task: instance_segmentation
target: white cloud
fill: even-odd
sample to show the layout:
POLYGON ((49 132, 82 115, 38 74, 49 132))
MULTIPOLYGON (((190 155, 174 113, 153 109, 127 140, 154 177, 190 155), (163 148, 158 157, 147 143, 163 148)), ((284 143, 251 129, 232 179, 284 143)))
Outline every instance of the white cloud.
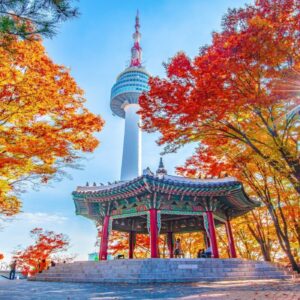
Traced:
POLYGON ((19 214, 8 221, 0 221, 0 227, 2 224, 2 230, 0 230, 0 253, 4 253, 4 261, 8 263, 10 261, 12 253, 16 250, 24 248, 33 243, 33 239, 30 235, 30 231, 34 228, 38 227, 47 230, 53 231, 57 233, 64 233, 70 236, 72 232, 68 226, 69 218, 58 213, 34 212, 25 212, 19 214))
POLYGON ((28 222, 31 224, 39 225, 42 224, 48 223, 61 224, 67 221, 68 219, 67 217, 56 214, 52 214, 40 212, 35 213, 27 212, 26 213, 22 213, 17 216, 15 220, 28 222))

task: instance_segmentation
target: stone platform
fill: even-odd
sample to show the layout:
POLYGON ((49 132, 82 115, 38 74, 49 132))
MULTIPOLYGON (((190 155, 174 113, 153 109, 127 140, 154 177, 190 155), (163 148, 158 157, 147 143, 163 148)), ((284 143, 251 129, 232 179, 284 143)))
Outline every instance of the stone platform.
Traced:
POLYGON ((129 260, 118 260, 94 262, 89 261, 66 264, 60 264, 30 278, 31 281, 47 281, 70 282, 110 283, 145 283, 168 282, 189 282, 233 280, 248 280, 271 279, 292 279, 295 275, 270 263, 237 259, 206 259, 147 259, 139 260, 135 259, 129 260))

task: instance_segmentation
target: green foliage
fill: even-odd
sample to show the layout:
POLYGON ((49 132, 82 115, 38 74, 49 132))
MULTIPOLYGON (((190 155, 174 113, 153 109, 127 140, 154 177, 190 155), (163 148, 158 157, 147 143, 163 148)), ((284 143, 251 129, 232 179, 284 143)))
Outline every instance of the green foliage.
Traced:
POLYGON ((78 16, 78 10, 72 6, 72 0, 0 0, 0 35, 5 36, 8 41, 13 36, 17 36, 23 39, 29 39, 34 38, 37 34, 48 37, 52 37, 55 33, 58 24, 74 17, 78 16))

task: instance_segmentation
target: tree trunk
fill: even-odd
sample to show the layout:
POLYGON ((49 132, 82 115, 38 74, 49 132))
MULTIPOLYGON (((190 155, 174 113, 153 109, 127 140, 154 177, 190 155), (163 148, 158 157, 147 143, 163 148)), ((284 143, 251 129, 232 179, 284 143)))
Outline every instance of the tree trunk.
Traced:
MULTIPOLYGON (((271 255, 270 250, 271 250, 264 238, 263 238, 260 233, 260 237, 255 231, 250 225, 251 224, 247 224, 247 226, 252 235, 258 243, 260 247, 263 257, 265 261, 271 261, 271 255)), ((256 224, 259 231, 259 224, 256 224)))
POLYGON ((286 254, 294 271, 297 271, 299 274, 300 272, 300 268, 297 263, 292 253, 290 243, 287 235, 284 234, 280 226, 277 216, 275 215, 273 206, 269 204, 268 206, 267 204, 268 209, 274 223, 275 228, 278 239, 281 246, 281 247, 286 254))
POLYGON ((263 242, 260 244, 261 248, 263 257, 265 261, 269 261, 270 263, 271 259, 270 250, 268 246, 263 242))

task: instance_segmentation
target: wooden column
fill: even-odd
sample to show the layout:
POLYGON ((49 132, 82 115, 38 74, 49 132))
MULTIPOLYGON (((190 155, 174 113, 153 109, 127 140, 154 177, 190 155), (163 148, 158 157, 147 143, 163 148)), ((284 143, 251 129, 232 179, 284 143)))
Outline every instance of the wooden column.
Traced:
POLYGON ((228 219, 225 223, 227 235, 229 246, 230 257, 232 258, 236 258, 237 257, 236 252, 234 240, 232 232, 231 225, 229 220, 228 219))
POLYGON ((170 258, 173 258, 174 254, 174 245, 173 236, 173 232, 168 232, 167 235, 167 243, 170 256, 170 258))
POLYGON ((108 230, 109 224, 110 216, 105 216, 104 219, 102 228, 101 241, 99 257, 99 260, 107 260, 107 254, 108 246, 109 234, 108 230))
POLYGON ((215 226, 214 221, 213 214, 211 211, 207 211, 206 213, 208 222, 210 238, 210 244, 212 251, 212 257, 215 258, 219 258, 218 248, 216 236, 215 230, 215 226))
POLYGON ((134 231, 130 231, 129 234, 129 259, 133 259, 134 250, 136 241, 136 232, 134 231))
POLYGON ((157 216, 157 209, 153 208, 152 208, 149 210, 150 214, 150 242, 151 258, 158 258, 158 235, 157 216))

